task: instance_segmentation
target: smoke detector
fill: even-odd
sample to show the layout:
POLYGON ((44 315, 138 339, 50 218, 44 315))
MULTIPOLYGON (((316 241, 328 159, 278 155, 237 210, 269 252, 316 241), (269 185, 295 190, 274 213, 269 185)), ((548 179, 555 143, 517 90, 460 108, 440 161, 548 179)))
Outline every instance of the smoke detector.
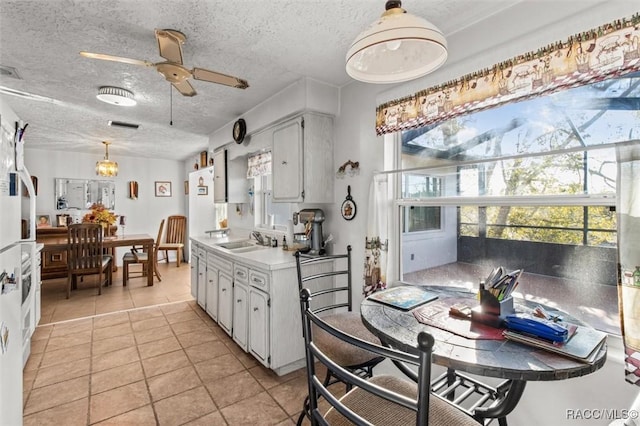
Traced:
POLYGON ((98 93, 96 97, 103 102, 108 103, 113 105, 124 106, 133 106, 137 103, 135 99, 133 93, 125 89, 114 87, 108 86, 100 87, 98 93))

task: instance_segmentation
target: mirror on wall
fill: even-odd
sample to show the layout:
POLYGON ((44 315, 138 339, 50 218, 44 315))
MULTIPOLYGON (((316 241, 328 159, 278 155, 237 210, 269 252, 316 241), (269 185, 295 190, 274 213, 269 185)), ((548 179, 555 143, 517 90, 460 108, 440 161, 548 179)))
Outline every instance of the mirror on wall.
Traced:
POLYGON ((115 183, 111 181, 101 180, 73 179, 63 178, 55 178, 55 204, 57 210, 72 209, 88 209, 93 203, 102 203, 106 208, 111 210, 115 209, 115 183))

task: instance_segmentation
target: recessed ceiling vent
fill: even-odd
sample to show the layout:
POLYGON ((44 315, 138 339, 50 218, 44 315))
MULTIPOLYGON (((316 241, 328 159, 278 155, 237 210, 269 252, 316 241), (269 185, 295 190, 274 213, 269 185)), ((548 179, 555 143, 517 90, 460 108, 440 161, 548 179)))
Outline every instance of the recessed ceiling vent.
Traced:
POLYGON ((19 75, 16 69, 12 67, 1 65, 0 66, 0 76, 4 77, 8 77, 21 80, 22 79, 19 75))
POLYGON ((132 129, 138 129, 139 125, 137 124, 124 122, 118 121, 110 121, 112 120, 108 121, 108 125, 114 127, 120 127, 132 129))

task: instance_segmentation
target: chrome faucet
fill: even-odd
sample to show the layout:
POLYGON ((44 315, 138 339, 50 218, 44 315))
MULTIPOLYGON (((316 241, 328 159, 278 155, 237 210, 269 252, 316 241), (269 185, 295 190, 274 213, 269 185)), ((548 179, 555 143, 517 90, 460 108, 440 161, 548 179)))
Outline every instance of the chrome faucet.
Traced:
POLYGON ((250 234, 249 239, 251 239, 251 237, 255 238, 259 245, 264 245, 264 239, 261 233, 257 231, 252 231, 250 234))

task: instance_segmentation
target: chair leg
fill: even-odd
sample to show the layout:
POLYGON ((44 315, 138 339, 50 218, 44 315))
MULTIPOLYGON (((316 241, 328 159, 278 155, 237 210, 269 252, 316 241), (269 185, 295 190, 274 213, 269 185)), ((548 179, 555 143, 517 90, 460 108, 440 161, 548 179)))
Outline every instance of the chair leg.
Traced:
POLYGON ((66 298, 68 299, 70 298, 70 294, 72 283, 72 275, 70 274, 68 274, 67 281, 67 291, 66 298))
POLYGON ((101 291, 103 283, 103 273, 102 268, 100 268, 98 284, 98 295, 101 295, 101 291))
POLYGON ((176 255, 177 267, 180 267, 181 261, 181 254, 179 249, 176 249, 176 255))
POLYGON ((159 273, 157 264, 154 264, 154 272, 157 277, 159 281, 162 281, 160 273, 159 273))
POLYGON ((128 269, 129 271, 128 264, 129 266, 128 262, 123 262, 123 286, 125 286, 127 285, 128 275, 128 269))
POLYGON ((164 253, 165 256, 165 260, 167 264, 169 263, 168 254, 168 250, 165 250, 164 253))

